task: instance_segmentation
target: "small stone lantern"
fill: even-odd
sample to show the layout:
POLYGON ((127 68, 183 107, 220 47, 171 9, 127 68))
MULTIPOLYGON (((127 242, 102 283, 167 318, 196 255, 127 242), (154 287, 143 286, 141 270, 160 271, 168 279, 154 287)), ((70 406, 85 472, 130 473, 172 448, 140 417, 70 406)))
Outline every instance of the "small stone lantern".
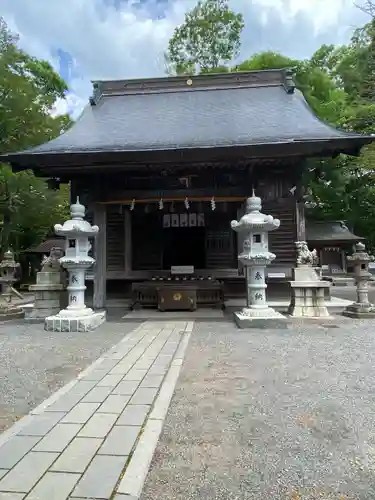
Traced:
POLYGON ((0 283, 3 289, 0 298, 0 317, 5 316, 8 318, 21 316, 23 313, 22 309, 18 306, 12 304, 12 298, 14 294, 21 298, 23 297, 13 288, 13 284, 17 281, 16 273, 19 265, 14 259, 14 255, 12 251, 8 250, 4 255, 3 259, 0 263, 0 283))
POLYGON ((75 331, 89 331, 94 329, 102 323, 105 319, 105 312, 95 312, 90 308, 86 307, 85 302, 85 271, 92 266, 95 260, 87 254, 91 248, 89 238, 96 237, 99 231, 98 226, 92 226, 89 222, 84 220, 85 212, 85 207, 79 203, 78 196, 76 203, 71 205, 71 220, 66 221, 63 225, 56 224, 54 229, 57 235, 61 235, 65 237, 65 256, 60 259, 60 264, 69 272, 68 297, 69 295, 67 308, 60 311, 57 315, 46 318, 45 327, 47 330, 72 332, 75 331))
POLYGON ((366 252, 364 243, 356 243, 355 252, 347 258, 354 267, 354 278, 357 289, 357 301, 350 305, 343 311, 343 315, 353 318, 375 318, 375 306, 369 302, 368 295, 368 282, 372 280, 372 275, 369 271, 369 263, 375 259, 366 252))
POLYGON ((254 325, 254 320, 285 318, 267 305, 266 294, 265 269, 277 256, 268 250, 268 233, 280 227, 280 221, 271 216, 261 213, 262 204, 260 198, 255 196, 254 191, 252 197, 248 198, 246 202, 246 214, 238 221, 235 220, 231 222, 231 227, 235 231, 244 235, 242 252, 238 255, 238 259, 245 268, 245 272, 247 293, 247 306, 241 311, 235 313, 235 320, 238 327, 243 328, 254 325))

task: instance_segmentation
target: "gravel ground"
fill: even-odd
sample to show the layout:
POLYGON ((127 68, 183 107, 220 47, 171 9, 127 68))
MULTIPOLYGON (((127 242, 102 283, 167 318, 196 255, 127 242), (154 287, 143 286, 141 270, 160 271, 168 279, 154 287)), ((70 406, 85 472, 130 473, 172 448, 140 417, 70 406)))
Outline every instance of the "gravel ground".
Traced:
POLYGON ((130 332, 136 325, 131 323, 122 323, 108 322, 93 332, 81 333, 73 333, 45 332, 41 324, 30 324, 10 322, 2 322, 0 326, 0 432, 7 428, 15 421, 26 414, 58 389, 76 377, 78 373, 94 361, 103 353, 122 339, 124 335, 130 332))
POLYGON ((141 500, 245 499, 260 500, 375 500, 375 321, 355 321, 336 319, 327 322, 325 327, 309 324, 296 324, 288 330, 236 330, 231 323, 197 324, 193 333, 178 384, 142 495, 141 500))

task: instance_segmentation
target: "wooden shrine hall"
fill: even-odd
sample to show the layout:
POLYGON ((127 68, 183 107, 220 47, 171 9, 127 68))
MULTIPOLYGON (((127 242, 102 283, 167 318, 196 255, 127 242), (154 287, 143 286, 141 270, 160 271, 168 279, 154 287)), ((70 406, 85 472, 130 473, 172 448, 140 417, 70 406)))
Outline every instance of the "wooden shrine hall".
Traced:
POLYGON ((106 295, 113 290, 125 297, 133 297, 134 305, 164 307, 180 296, 182 308, 219 304, 227 297, 238 292, 245 294, 244 279, 237 260, 239 244, 229 222, 243 215, 244 202, 254 189, 263 201, 263 211, 281 219, 281 227, 271 235, 271 249, 278 258, 268 270, 268 283, 288 282, 295 264, 295 240, 306 240, 302 179, 307 157, 332 157, 341 153, 358 155, 362 146, 371 142, 374 138, 337 130, 319 120, 294 85, 291 73, 286 70, 262 71, 146 79, 95 82, 93 95, 81 116, 69 130, 54 140, 25 151, 2 155, 0 159, 11 164, 14 171, 32 169, 37 175, 49 178, 57 184, 70 182, 72 201, 78 196, 88 210, 87 218, 99 226, 100 232, 94 246, 96 262, 93 272, 95 308, 106 308, 106 295))

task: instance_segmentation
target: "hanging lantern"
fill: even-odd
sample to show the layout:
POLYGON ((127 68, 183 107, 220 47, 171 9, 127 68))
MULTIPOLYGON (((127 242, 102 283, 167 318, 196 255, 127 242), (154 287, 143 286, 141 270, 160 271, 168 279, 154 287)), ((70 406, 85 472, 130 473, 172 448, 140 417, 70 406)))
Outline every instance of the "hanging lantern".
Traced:
POLYGON ((185 197, 184 205, 185 205, 186 210, 188 210, 190 206, 190 204, 187 197, 185 197))
POLYGON ((130 206, 130 210, 133 211, 135 206, 135 199, 133 199, 130 206))
POLYGON ((164 199, 160 198, 159 205, 159 210, 163 210, 164 206, 163 200, 164 199))
POLYGON ((211 200, 211 208, 213 212, 216 208, 216 204, 214 196, 213 196, 211 200))

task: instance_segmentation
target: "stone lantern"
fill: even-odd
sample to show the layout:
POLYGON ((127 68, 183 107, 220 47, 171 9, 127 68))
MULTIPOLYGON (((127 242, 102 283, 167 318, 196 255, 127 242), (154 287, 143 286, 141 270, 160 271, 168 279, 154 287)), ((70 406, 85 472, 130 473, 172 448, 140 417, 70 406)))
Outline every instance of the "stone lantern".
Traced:
POLYGON ((2 286, 2 291, 0 299, 0 318, 3 317, 11 318, 15 317, 22 316, 23 312, 20 307, 12 303, 12 298, 14 294, 21 298, 23 297, 13 288, 13 284, 17 281, 16 273, 19 268, 19 264, 14 259, 14 255, 12 251, 8 250, 4 255, 3 259, 0 263, 0 283, 2 286))
POLYGON ((355 251, 352 256, 348 256, 348 261, 350 261, 354 268, 354 278, 357 290, 357 301, 350 305, 343 311, 343 315, 353 318, 375 318, 375 306, 369 302, 368 295, 368 282, 372 280, 372 275, 369 271, 369 263, 375 259, 366 252, 364 243, 356 243, 355 251))
POLYGON ((68 306, 57 314, 46 318, 45 327, 47 330, 72 332, 75 331, 89 331, 94 329, 102 323, 105 319, 105 311, 95 312, 90 308, 86 307, 85 302, 85 271, 92 266, 95 260, 87 254, 91 248, 89 239, 97 236, 99 229, 97 226, 92 226, 89 222, 84 220, 85 212, 85 207, 79 203, 78 196, 76 203, 71 205, 71 220, 66 221, 63 225, 56 224, 54 229, 57 235, 61 235, 65 237, 65 256, 59 259, 61 266, 67 270, 69 275, 68 294, 68 306))
POLYGON ((285 319, 282 315, 267 305, 266 294, 265 269, 277 256, 268 250, 268 233, 280 227, 280 221, 271 216, 261 213, 261 199, 255 196, 254 191, 252 197, 248 198, 246 202, 246 212, 239 221, 234 220, 230 223, 233 230, 243 235, 243 247, 241 252, 237 257, 245 269, 246 284, 247 290, 247 306, 241 311, 235 313, 235 320, 238 327, 243 328, 255 325, 253 320, 272 319, 285 319))

